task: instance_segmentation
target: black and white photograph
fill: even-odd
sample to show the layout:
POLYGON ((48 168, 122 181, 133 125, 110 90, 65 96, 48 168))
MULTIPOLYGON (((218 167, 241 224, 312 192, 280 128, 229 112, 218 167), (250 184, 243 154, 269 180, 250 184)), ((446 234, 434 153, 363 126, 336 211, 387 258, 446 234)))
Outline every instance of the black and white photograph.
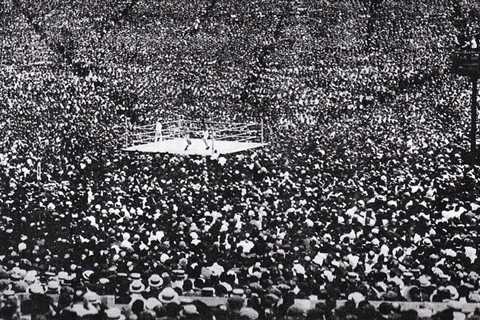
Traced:
POLYGON ((0 0, 0 320, 480 320, 480 129, 478 125, 478 80, 480 76, 480 0, 0 0))

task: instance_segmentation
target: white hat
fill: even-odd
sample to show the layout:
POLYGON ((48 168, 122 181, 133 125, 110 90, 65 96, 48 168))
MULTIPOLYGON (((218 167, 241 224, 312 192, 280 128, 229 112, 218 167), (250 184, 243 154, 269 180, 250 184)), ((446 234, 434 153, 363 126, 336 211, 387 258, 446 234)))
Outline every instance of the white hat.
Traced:
POLYGON ((139 273, 130 273, 129 277, 133 280, 140 280, 141 278, 141 274, 139 273))
POLYGON ((220 282, 220 286, 221 285, 225 288, 228 293, 231 293, 233 289, 231 285, 229 283, 225 282, 220 282))
POLYGON ((153 274, 149 277, 148 282, 149 287, 156 287, 154 288, 161 287, 163 284, 163 279, 159 276, 161 275, 155 274, 153 274))
POLYGON ((65 271, 60 271, 59 273, 58 271, 57 277, 59 281, 63 281, 68 280, 70 279, 69 274, 65 271))
POLYGON ((199 313, 195 305, 191 304, 187 304, 183 306, 183 308, 180 313, 180 317, 181 316, 198 315, 199 313))
POLYGON ((259 315, 257 311, 254 309, 249 307, 245 307, 241 309, 240 310, 240 317, 243 318, 241 319, 246 318, 250 320, 254 320, 258 319, 259 315))
POLYGON ((421 276, 420 276, 418 280, 421 287, 428 287, 432 284, 431 283, 427 276, 423 275, 421 276))
POLYGON ((174 288, 168 287, 164 289, 159 293, 159 298, 160 302, 166 304, 171 302, 178 303, 178 293, 173 289, 174 288))
POLYGON ((144 291, 145 291, 145 285, 139 280, 134 280, 130 285, 129 289, 130 293, 140 293, 144 291))
POLYGON ((108 308, 110 309, 106 309, 105 312, 107 319, 116 320, 121 320, 125 319, 125 316, 122 314, 120 309, 118 308, 108 308))
POLYGON ((24 279, 25 282, 30 285, 33 284, 36 280, 36 275, 33 273, 29 273, 31 272, 27 273, 24 279))
POLYGON ((92 303, 98 303, 100 302, 100 298, 99 295, 94 292, 90 291, 87 291, 83 296, 83 297, 87 302, 92 303))
POLYGON ((52 281, 48 281, 47 288, 48 293, 54 293, 52 292, 58 293, 58 292, 60 288, 60 284, 59 282, 55 280, 50 280, 52 281))
POLYGON ((29 288, 30 293, 35 294, 44 294, 45 292, 43 286, 39 283, 33 283, 29 288))
POLYGON ((160 261, 161 263, 165 263, 166 261, 170 259, 170 258, 167 254, 163 253, 162 253, 160 257, 160 261))
POLYGON ((239 288, 234 288, 236 289, 233 289, 231 294, 237 296, 242 296, 240 297, 244 296, 245 292, 243 289, 239 288))
POLYGON ((6 289, 8 290, 5 290, 2 292, 3 296, 8 297, 13 296, 15 295, 15 291, 10 289, 6 289))
POLYGON ((90 276, 95 272, 92 270, 85 270, 82 274, 82 275, 85 280, 89 280, 90 276))
POLYGON ((20 242, 18 245, 18 250, 19 252, 24 251, 27 247, 27 246, 24 242, 20 242))
POLYGON ((151 297, 145 301, 145 308, 148 310, 152 310, 156 307, 159 306, 163 305, 162 304, 157 298, 151 297))
POLYGON ((75 303, 71 308, 70 310, 73 312, 74 312, 78 315, 76 316, 83 317, 89 315, 94 315, 98 314, 98 309, 91 304, 89 302, 87 305, 75 303))

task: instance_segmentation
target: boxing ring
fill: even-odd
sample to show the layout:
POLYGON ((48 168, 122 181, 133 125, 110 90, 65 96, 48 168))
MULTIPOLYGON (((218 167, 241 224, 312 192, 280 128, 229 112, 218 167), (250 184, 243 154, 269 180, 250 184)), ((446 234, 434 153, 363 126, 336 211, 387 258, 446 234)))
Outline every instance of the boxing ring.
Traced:
POLYGON ((252 122, 246 123, 217 122, 179 119, 179 120, 162 121, 160 120, 155 123, 141 126, 134 126, 126 129, 124 140, 124 151, 150 153, 166 153, 191 156, 195 155, 204 156, 215 156, 215 155, 236 153, 266 146, 268 143, 266 140, 263 121, 259 123, 252 122))

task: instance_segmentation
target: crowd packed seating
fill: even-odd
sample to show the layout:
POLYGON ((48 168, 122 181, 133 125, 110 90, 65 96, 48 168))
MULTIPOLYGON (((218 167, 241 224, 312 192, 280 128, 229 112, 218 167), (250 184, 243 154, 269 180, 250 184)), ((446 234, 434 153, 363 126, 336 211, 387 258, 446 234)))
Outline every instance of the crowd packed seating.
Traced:
POLYGON ((369 1, 232 1, 106 1, 12 0, 1 6, 0 127, 0 319, 16 319, 22 316, 21 293, 30 295, 25 307, 35 319, 156 319, 417 319, 421 318, 464 319, 467 313, 461 306, 480 302, 479 217, 480 210, 479 167, 463 162, 470 93, 468 81, 451 73, 449 59, 458 31, 458 8, 447 2, 378 0, 374 7, 369 1), (231 121, 264 120, 272 129, 271 145, 260 150, 212 159, 121 152, 123 124, 143 125, 174 116, 231 121), (215 313, 195 296, 228 298, 215 313), (125 305, 125 312, 97 304, 103 295, 115 295, 115 304, 125 305), (411 302, 442 303, 443 308, 397 309, 411 302), (308 311, 303 302, 311 298, 324 301, 308 311), (60 294, 55 304, 46 293, 60 294), (336 300, 349 300, 337 308, 336 300))

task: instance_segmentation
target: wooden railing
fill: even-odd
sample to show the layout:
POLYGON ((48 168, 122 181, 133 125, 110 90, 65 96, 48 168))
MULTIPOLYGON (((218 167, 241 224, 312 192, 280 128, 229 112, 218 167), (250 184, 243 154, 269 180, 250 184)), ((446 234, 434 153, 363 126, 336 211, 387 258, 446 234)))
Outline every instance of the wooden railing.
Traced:
MULTIPOLYGON (((402 301, 400 302, 391 302, 399 305, 401 310, 417 310, 421 308, 429 308, 434 314, 448 308, 448 302, 406 302, 402 301)), ((218 307, 227 303, 227 297, 213 297, 193 296, 183 297, 201 301, 210 307, 218 307)), ((105 295, 100 297, 101 302, 108 307, 128 308, 126 304, 115 304, 115 296, 111 295, 105 295)), ((480 308, 480 303, 461 303, 462 313, 470 313, 476 310, 474 309, 480 308)), ((317 303, 321 302, 325 302, 324 300, 312 299, 313 300, 296 299, 295 302, 301 303, 309 308, 314 308, 317 303)), ((24 293, 22 294, 16 294, 20 302, 29 299, 29 295, 24 293)), ((377 307, 384 301, 370 301, 369 303, 376 307, 377 307)), ((345 304, 347 300, 337 300, 337 308, 345 304)), ((58 301, 58 295, 49 295, 55 303, 58 301)), ((22 319, 29 319, 29 315, 23 315, 22 319)))

